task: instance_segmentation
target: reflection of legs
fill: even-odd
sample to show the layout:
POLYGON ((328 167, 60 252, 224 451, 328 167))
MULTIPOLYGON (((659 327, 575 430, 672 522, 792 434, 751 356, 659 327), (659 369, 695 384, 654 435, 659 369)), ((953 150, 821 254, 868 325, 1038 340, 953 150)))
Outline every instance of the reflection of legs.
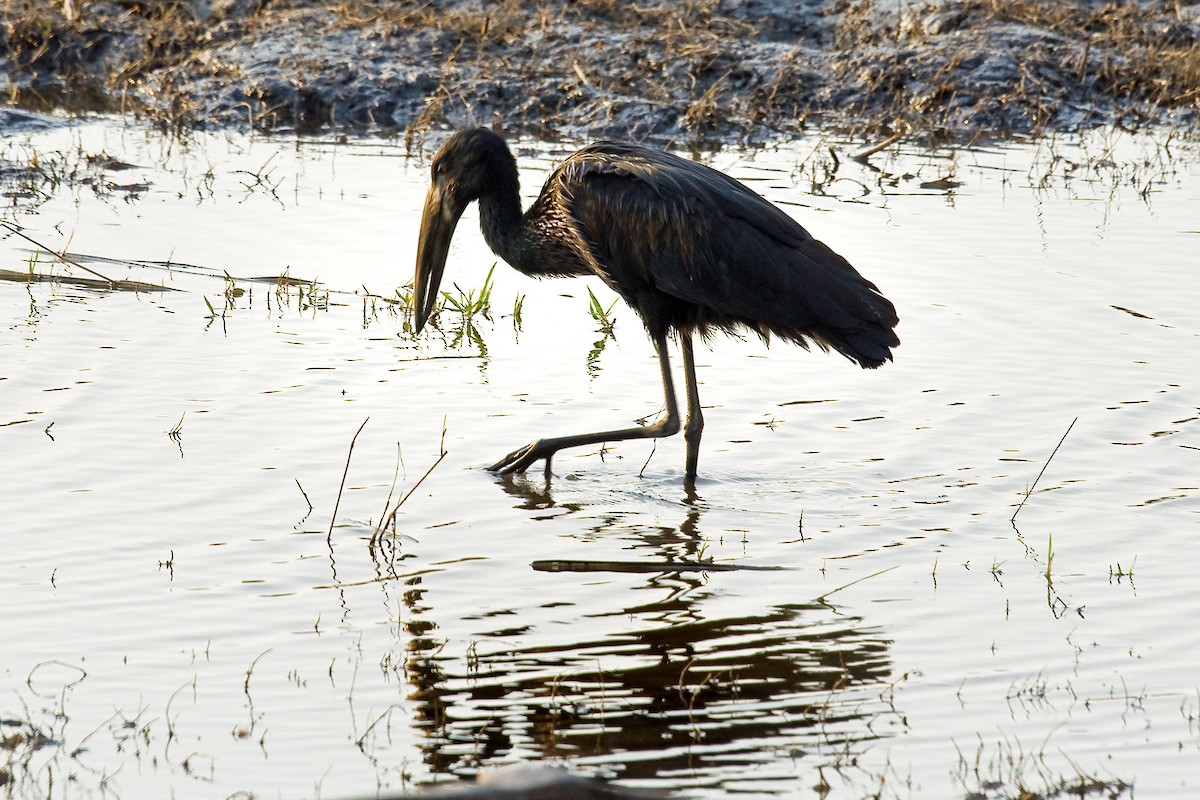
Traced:
MULTIPOLYGON (((537 460, 545 459, 548 474, 551 458, 557 451, 568 448, 605 442, 671 436, 680 430, 680 421, 673 382, 671 376, 665 334, 654 338, 654 344, 660 362, 666 407, 665 415, 649 426, 645 426, 560 437, 540 439, 510 453, 489 468, 502 474, 522 473, 537 460)), ((684 350, 685 365, 691 363, 690 340, 686 340, 688 348, 684 350)), ((689 386, 694 385, 694 374, 689 370, 689 386)), ((689 393, 689 410, 691 404, 689 393)))
POLYGON ((693 354, 691 334, 680 331, 679 336, 685 373, 687 400, 687 421, 684 430, 686 445, 686 467, 685 478, 694 479, 697 473, 698 449, 704 425, 698 390, 693 354))

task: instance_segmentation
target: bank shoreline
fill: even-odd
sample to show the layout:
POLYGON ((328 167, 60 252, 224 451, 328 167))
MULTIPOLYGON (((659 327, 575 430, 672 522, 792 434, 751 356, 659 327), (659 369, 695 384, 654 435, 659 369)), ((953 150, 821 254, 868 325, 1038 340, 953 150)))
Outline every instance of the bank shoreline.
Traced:
POLYGON ((655 5, 598 0, 530 3, 457 0, 418 4, 365 0, 197 0, 152 4, 129 0, 65 3, 42 0, 0 0, 4 15, 0 56, 9 106, 41 111, 128 112, 168 127, 242 127, 262 131, 400 133, 418 141, 427 131, 481 124, 544 138, 608 138, 695 144, 752 143, 821 128, 878 141, 897 135, 940 141, 1081 132, 1102 127, 1193 132, 1200 128, 1200 4, 966 0, 962 2, 871 0, 699 0, 655 5))

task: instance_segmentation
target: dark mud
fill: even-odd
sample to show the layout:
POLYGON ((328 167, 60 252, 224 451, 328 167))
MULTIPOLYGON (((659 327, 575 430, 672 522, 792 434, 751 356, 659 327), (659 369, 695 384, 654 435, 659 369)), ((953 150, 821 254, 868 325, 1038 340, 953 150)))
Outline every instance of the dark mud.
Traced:
POLYGON ((973 0, 952 3, 893 0, 687 0, 680 2, 434 0, 420 4, 372 0, 111 0, 52 2, 45 0, 4 0, 0 47, 6 102, 30 109, 135 113, 174 126, 233 125, 265 130, 423 132, 431 128, 485 124, 543 136, 598 137, 692 141, 756 140, 820 126, 879 137, 901 132, 959 140, 986 135, 1077 131, 1100 126, 1195 128, 1200 108, 1200 4, 973 0))

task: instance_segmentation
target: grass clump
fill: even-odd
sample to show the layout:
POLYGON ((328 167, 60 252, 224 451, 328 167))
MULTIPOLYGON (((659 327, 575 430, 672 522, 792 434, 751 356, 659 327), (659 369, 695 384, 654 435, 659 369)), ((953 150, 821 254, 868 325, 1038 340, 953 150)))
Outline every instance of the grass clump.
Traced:
POLYGON ((611 314, 617 303, 615 299, 606 309, 588 286, 589 306, 589 314, 599 327, 599 331, 607 338, 615 338, 615 319, 611 314))

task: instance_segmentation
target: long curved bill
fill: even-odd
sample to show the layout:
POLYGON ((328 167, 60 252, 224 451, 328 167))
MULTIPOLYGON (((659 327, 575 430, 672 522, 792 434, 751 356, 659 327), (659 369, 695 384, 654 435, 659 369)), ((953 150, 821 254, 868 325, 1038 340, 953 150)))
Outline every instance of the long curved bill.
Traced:
POLYGON ((414 279, 415 297, 414 301, 415 327, 417 334, 422 330, 435 305, 447 258, 451 238, 464 208, 445 192, 438 181, 434 181, 429 188, 424 207, 419 238, 414 279))

